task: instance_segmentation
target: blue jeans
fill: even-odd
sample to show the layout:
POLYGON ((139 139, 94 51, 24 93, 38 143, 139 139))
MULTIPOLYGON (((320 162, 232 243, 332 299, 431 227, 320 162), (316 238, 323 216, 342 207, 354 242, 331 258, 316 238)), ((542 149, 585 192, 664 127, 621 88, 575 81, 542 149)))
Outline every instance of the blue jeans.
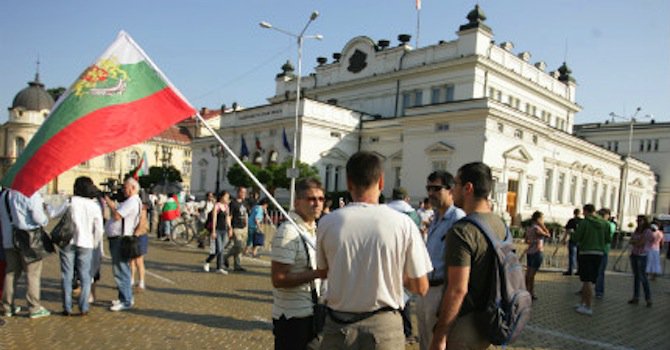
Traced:
POLYGON ((215 241, 212 243, 215 243, 215 254, 210 254, 206 260, 208 264, 214 257, 216 257, 217 270, 223 269, 223 251, 228 241, 228 236, 226 231, 217 229, 216 232, 217 233, 215 241))
POLYGON ((608 261, 608 254, 603 254, 602 259, 599 267, 597 280, 595 286, 595 296, 600 297, 604 296, 605 278, 605 271, 607 267, 608 261))
POLYGON ((568 245, 568 268, 567 272, 571 273, 572 274, 575 268, 576 270, 577 266, 577 243, 572 240, 569 240, 568 245))
POLYGON ((78 304, 81 312, 88 312, 89 308, 88 297, 89 299, 91 284, 91 271, 92 253, 93 249, 80 247, 70 244, 61 250, 59 255, 60 259, 62 288, 63 292, 63 310, 72 314, 72 285, 75 267, 79 275, 81 292, 79 298, 78 304))
POLYGON ((129 260, 121 258, 121 237, 115 238, 109 240, 109 247, 112 260, 113 274, 118 290, 118 296, 121 303, 128 307, 132 306, 133 294, 132 296, 131 277, 131 272, 129 260))
POLYGON ((640 289, 640 284, 642 284, 644 291, 646 301, 651 301, 651 296, 649 284, 646 273, 647 256, 635 255, 630 255, 631 266, 634 277, 634 299, 639 299, 640 289))

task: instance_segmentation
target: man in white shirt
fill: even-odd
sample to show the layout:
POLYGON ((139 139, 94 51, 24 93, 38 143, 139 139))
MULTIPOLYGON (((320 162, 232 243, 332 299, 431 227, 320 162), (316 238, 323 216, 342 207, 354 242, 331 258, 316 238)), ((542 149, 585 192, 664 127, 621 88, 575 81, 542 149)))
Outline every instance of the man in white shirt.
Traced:
POLYGON ((427 274, 433 269, 430 259, 417 227, 410 218, 384 205, 379 205, 379 197, 384 184, 382 159, 370 152, 358 152, 349 159, 346 166, 348 188, 354 202, 321 218, 317 232, 317 263, 318 269, 327 271, 328 287, 326 298, 329 310, 324 329, 322 347, 326 349, 345 348, 362 348, 405 349, 405 342, 400 311, 404 304, 403 295, 403 285, 413 293, 424 295, 429 288, 427 274))
POLYGON ((129 260, 122 257, 121 252, 121 238, 124 236, 132 236, 136 227, 139 222, 139 216, 142 204, 138 195, 139 191, 139 184, 134 178, 127 178, 124 183, 124 193, 127 199, 118 205, 107 196, 104 199, 111 212, 111 219, 106 223, 105 232, 109 240, 109 247, 112 258, 112 264, 114 277, 118 290, 119 301, 114 301, 110 309, 112 311, 123 311, 131 308, 133 304, 133 298, 131 280, 131 273, 129 260))
POLYGON ((321 183, 315 179, 303 179, 296 184, 296 197, 294 201, 295 211, 289 214, 299 228, 287 221, 280 225, 272 241, 272 261, 271 272, 273 287, 273 305, 272 312, 275 341, 275 350, 290 349, 304 349, 311 343, 316 343, 316 336, 313 325, 313 305, 312 288, 318 297, 319 283, 315 279, 326 276, 316 270, 316 219, 321 215, 325 198, 321 183))

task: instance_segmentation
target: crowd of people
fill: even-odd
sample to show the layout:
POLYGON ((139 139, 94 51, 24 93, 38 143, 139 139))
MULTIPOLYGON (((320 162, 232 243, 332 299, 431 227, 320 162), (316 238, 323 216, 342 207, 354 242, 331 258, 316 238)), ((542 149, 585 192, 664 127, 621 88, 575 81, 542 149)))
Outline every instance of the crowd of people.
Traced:
MULTIPOLYGON (((336 207, 327 199, 321 181, 311 177, 297 182, 293 209, 272 236, 270 253, 273 294, 272 314, 275 349, 350 348, 404 349, 406 343, 418 341, 420 349, 484 349, 492 344, 477 317, 486 303, 494 284, 491 272, 497 257, 480 226, 462 218, 474 218, 502 241, 510 232, 501 218, 491 210, 489 198, 493 184, 490 167, 480 162, 465 164, 454 174, 437 170, 426 175, 426 196, 415 210, 405 189, 396 187, 388 204, 379 203, 385 180, 382 160, 371 152, 357 152, 346 164, 348 204, 341 197, 336 207), (416 314, 418 329, 414 338, 411 320, 416 314)), ((175 221, 185 213, 195 218, 196 232, 204 232, 210 247, 201 269, 226 275, 230 272, 244 272, 241 256, 259 257, 259 247, 266 245, 263 224, 268 223, 268 198, 248 198, 247 188, 237 187, 234 199, 229 192, 209 193, 201 204, 188 197, 182 201, 174 193, 166 196, 140 195, 140 186, 134 178, 125 179, 121 196, 113 199, 102 193, 87 176, 76 179, 72 196, 61 208, 46 207, 39 192, 29 197, 7 188, 0 195, 0 214, 3 249, 0 249, 0 270, 5 272, 0 284, 5 318, 13 317, 21 310, 16 304, 16 282, 22 274, 26 275, 29 318, 49 317, 50 312, 39 303, 42 261, 15 247, 14 236, 17 231, 38 232, 54 217, 70 215, 76 229, 72 238, 57 249, 61 270, 63 316, 87 316, 92 302, 96 301, 95 284, 100 278, 101 259, 105 255, 103 240, 106 236, 118 298, 109 305, 109 311, 124 311, 134 307, 134 293, 146 289, 144 259, 148 249, 147 234, 157 230, 158 238, 172 240, 175 221), (126 241, 135 241, 139 251, 129 256, 126 241)), ((578 274, 583 283, 576 312, 593 316, 592 298, 604 298, 608 254, 616 229, 608 209, 586 204, 565 226, 569 257, 567 275, 578 274)), ((641 284, 647 307, 653 305, 648 277, 660 274, 660 248, 663 237, 658 224, 641 215, 630 241, 634 292, 629 304, 639 304, 641 284)), ((538 299, 534 278, 543 264, 544 241, 553 235, 545 224, 543 212, 535 211, 523 238, 527 244, 525 285, 533 300, 538 299)))

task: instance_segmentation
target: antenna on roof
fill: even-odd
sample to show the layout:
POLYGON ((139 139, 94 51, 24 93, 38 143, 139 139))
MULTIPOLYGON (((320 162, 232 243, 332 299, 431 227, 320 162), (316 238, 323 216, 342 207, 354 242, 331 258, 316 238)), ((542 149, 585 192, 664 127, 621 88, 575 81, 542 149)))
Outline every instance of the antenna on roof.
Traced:
POLYGON ((39 82, 39 71, 40 61, 39 52, 37 55, 36 66, 35 82, 39 82))

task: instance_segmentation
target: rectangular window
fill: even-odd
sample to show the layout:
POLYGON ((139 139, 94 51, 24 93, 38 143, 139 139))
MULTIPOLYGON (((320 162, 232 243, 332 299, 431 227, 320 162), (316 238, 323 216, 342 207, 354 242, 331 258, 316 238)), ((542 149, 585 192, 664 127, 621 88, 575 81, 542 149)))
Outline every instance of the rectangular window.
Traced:
POLYGON ((559 173, 558 180, 558 187, 557 200, 559 203, 563 203, 564 199, 565 181, 565 173, 559 173))
POLYGON ((401 113, 404 117, 405 113, 405 110, 410 107, 411 107, 410 102, 411 104, 411 94, 407 92, 404 92, 402 98, 402 111, 401 113))
POLYGON ((523 131, 519 129, 516 129, 514 133, 514 137, 518 139, 523 139, 523 131))
POLYGON ((421 90, 417 90, 414 94, 415 99, 414 102, 414 106, 421 106, 423 103, 423 93, 421 90))
POLYGON ((580 200, 581 198, 582 205, 587 204, 588 198, 587 200, 588 183, 588 179, 584 179, 582 182, 581 196, 580 200))
POLYGON ((608 186, 607 184, 603 184, 600 199, 600 207, 607 207, 607 202, 606 204, 607 198, 607 194, 608 186))
POLYGON ((494 98, 495 96, 495 89, 492 87, 490 87, 489 90, 489 96, 490 98, 494 98))
POLYGON ((652 147, 652 140, 648 140, 646 141, 647 143, 646 151, 649 152, 651 151, 652 147))
POLYGON ((529 183, 527 187, 526 200, 526 205, 528 206, 532 206, 532 201, 534 188, 534 184, 533 183, 529 183))
POLYGON ((394 188, 397 188, 401 186, 401 172, 402 168, 400 167, 394 167, 394 173, 395 177, 394 188))
POLYGON ((431 104, 436 104, 440 102, 440 95, 441 89, 438 87, 433 87, 431 91, 431 104))
POLYGON ((434 171, 443 170, 441 171, 446 171, 447 165, 447 161, 445 160, 436 160, 432 161, 432 170, 434 171))
POLYGON ((617 206, 616 199, 617 191, 616 187, 612 187, 612 189, 610 195, 610 202, 611 208, 610 208, 613 212, 617 210, 617 206))
POLYGON ((435 131, 440 132, 448 131, 449 129, 449 124, 447 123, 437 123, 435 127, 435 131))
POLYGON ((455 100, 454 99, 454 89, 455 91, 454 85, 450 84, 447 84, 445 90, 446 88, 446 100, 447 102, 455 100))
POLYGON ((599 187, 599 183, 598 182, 594 182, 593 184, 592 193, 592 197, 591 204, 594 204, 592 205, 597 206, 598 192, 599 187))
POLYGON ((642 152, 644 151, 644 140, 640 140, 639 143, 639 151, 642 152))
POLYGON ((614 141, 614 152, 618 152, 619 150, 619 143, 618 141, 614 141))
POLYGON ((659 147, 659 139, 655 139, 654 142, 654 151, 658 151, 659 147))
POLYGON ((572 176, 570 182, 569 204, 576 204, 577 181, 577 177, 576 176, 572 176))
POLYGON ((552 190, 553 174, 553 170, 551 169, 545 169, 545 177, 544 188, 543 199, 546 201, 551 201, 552 197, 552 190))

